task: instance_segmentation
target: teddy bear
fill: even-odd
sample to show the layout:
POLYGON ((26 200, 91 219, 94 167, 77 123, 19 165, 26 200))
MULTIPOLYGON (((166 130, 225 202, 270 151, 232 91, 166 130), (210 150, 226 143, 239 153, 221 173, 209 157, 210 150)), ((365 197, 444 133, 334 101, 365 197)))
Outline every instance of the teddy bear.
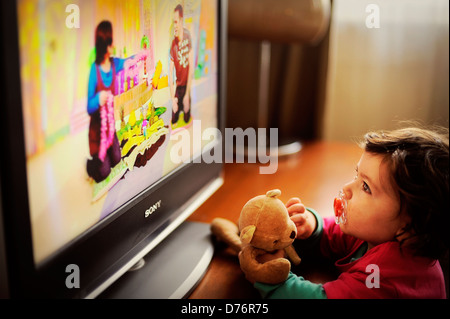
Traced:
POLYGON ((301 260, 292 245, 297 235, 297 231, 295 223, 290 219, 287 209, 281 200, 277 198, 282 192, 277 189, 268 191, 265 195, 257 196, 249 200, 244 206, 240 214, 238 225, 224 218, 215 218, 211 224, 211 231, 219 241, 222 241, 229 245, 239 256, 240 265, 247 278, 252 282, 256 281, 271 284, 276 284, 282 282, 287 278, 291 268, 291 264, 287 258, 276 258, 266 262, 260 262, 258 256, 268 253, 272 253, 279 250, 285 250, 288 257, 295 265, 299 264, 301 260))

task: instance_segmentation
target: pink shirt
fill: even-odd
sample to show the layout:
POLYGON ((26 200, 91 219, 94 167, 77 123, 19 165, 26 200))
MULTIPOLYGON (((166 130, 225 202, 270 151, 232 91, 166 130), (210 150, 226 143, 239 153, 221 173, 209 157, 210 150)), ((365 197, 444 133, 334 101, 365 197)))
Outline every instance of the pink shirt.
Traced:
POLYGON ((414 256, 405 249, 400 250, 400 244, 395 241, 380 244, 367 251, 362 257, 354 261, 349 260, 352 256, 364 242, 351 236, 343 234, 339 226, 335 224, 334 218, 324 219, 323 232, 320 244, 321 251, 324 256, 330 257, 336 260, 335 265, 341 273, 337 279, 323 285, 326 294, 328 299, 337 298, 343 299, 352 298, 419 298, 423 299, 428 298, 434 299, 446 297, 444 276, 439 263, 428 258, 414 256))

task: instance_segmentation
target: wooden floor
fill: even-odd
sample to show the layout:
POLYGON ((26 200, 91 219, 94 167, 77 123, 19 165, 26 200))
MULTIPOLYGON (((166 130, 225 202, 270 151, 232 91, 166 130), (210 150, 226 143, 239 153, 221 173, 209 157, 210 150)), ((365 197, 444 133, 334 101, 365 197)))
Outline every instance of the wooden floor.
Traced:
MULTIPOLYGON (((241 209, 248 200, 255 196, 264 194, 269 190, 277 188, 282 192, 279 198, 284 202, 293 197, 299 197, 306 206, 313 208, 323 217, 333 215, 332 206, 334 198, 343 185, 352 179, 355 173, 355 167, 362 153, 361 149, 355 144, 324 142, 310 142, 303 145, 302 151, 295 155, 279 159, 276 173, 264 175, 259 173, 260 164, 225 164, 224 175, 224 185, 193 214, 188 220, 209 223, 216 217, 222 217, 237 222, 241 209)), ((259 294, 245 278, 240 269, 237 257, 226 247, 217 243, 213 259, 207 272, 202 280, 189 298, 228 299, 237 298, 241 299, 254 298, 259 298, 259 294)), ((299 268, 295 269, 296 273, 311 281, 320 283, 333 279, 335 275, 328 265, 317 265, 302 261, 299 268)))

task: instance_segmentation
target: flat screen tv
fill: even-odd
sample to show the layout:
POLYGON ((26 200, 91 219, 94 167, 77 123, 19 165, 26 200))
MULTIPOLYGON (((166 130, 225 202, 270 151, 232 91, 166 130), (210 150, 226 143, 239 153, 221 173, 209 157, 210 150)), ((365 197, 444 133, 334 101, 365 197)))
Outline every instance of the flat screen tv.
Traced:
MULTIPOLYGON (((165 257, 163 244, 170 238, 184 232, 178 251, 197 246, 195 235, 202 232, 197 230, 177 231, 187 223, 186 218, 222 184, 222 164, 218 157, 220 138, 223 129, 226 22, 227 1, 205 0, 109 0, 81 0, 75 1, 20 0, 1 2, 1 135, 3 143, 1 160, 0 233, 0 289, 2 297, 49 298, 91 298, 116 295, 104 294, 126 276, 129 269, 147 259, 147 273, 165 272, 153 263, 165 257)), ((179 294, 155 297, 182 297, 193 287, 193 283, 179 294)), ((128 286, 128 293, 117 296, 133 296, 133 286, 128 286)), ((147 289, 154 292, 160 288, 152 282, 147 289)), ((178 278, 181 284, 186 285, 186 278, 178 278)))

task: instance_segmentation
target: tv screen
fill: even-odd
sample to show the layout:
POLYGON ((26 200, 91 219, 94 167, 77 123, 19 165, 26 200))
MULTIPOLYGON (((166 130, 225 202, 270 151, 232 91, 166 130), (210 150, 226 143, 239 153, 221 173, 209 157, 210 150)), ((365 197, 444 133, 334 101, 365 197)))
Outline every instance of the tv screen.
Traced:
POLYGON ((6 157, 1 161, 3 229, 7 276, 10 296, 86 297, 148 252, 158 234, 178 226, 193 210, 186 212, 189 203, 199 197, 204 198, 220 185, 221 161, 205 161, 206 156, 217 150, 223 119, 223 50, 222 42, 224 3, 214 0, 152 1, 52 1, 20 0, 13 4, 2 4, 2 61, 6 71, 2 77, 3 94, 7 95, 2 108, 5 124, 2 130, 6 143, 6 157), (74 266, 82 274, 78 289, 67 288, 68 266, 74 266))

